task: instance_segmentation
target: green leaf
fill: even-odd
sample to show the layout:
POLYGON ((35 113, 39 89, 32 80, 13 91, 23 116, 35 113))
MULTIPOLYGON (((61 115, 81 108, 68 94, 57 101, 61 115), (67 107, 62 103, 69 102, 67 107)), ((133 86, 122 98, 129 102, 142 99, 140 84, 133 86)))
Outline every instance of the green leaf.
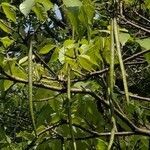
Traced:
POLYGON ((95 9, 93 5, 93 2, 90 0, 83 0, 83 2, 84 6, 83 4, 84 10, 88 18, 88 23, 91 24, 92 24, 92 21, 95 14, 95 9))
POLYGON ((59 48, 55 48, 55 49, 51 57, 50 62, 53 62, 57 60, 59 55, 59 48))
POLYGON ((25 0, 24 2, 19 5, 19 8, 22 13, 26 16, 28 16, 28 15, 30 12, 32 8, 35 4, 35 0, 25 0))
MULTIPOLYGON (((150 38, 146 38, 144 39, 140 39, 135 41, 140 44, 140 46, 147 50, 149 50, 150 48, 150 38)), ((148 54, 144 54, 144 56, 147 62, 150 63, 150 53, 146 53, 148 54)))
POLYGON ((32 9, 35 13, 37 17, 40 21, 44 21, 47 17, 47 13, 45 9, 40 3, 36 3, 33 7, 32 9))
POLYGON ((70 61, 70 57, 74 57, 74 50, 73 50, 75 47, 74 40, 72 40, 68 39, 70 40, 65 40, 64 45, 63 43, 64 46, 60 49, 59 54, 59 58, 58 56, 59 61, 63 64, 64 63, 68 60, 70 61))
POLYGON ((4 56, 4 55, 0 53, 0 66, 3 66, 4 56))
POLYGON ((144 3, 146 8, 150 9, 150 1, 149 0, 145 0, 144 3))
POLYGON ((64 5, 67 7, 81 7, 82 6, 82 2, 79 0, 63 0, 64 5))
POLYGON ((26 140, 31 141, 33 140, 34 136, 34 135, 26 131, 22 131, 16 135, 18 136, 16 137, 20 137, 26 140))
POLYGON ((55 48, 55 45, 50 44, 52 43, 48 43, 43 47, 39 50, 40 55, 41 54, 46 54, 54 48, 55 48))
POLYGON ((58 58, 60 62, 60 63, 64 64, 65 60, 65 55, 66 49, 63 47, 62 47, 59 52, 59 54, 58 58))
POLYGON ((94 68, 92 66, 93 64, 93 63, 88 55, 79 55, 78 60, 79 64, 86 70, 90 71, 94 68))
POLYGON ((4 24, 4 21, 0 19, 0 27, 3 31, 7 33, 11 33, 11 30, 5 22, 4 24))
POLYGON ((4 87, 4 91, 6 91, 13 85, 13 81, 5 80, 4 80, 3 85, 4 87))
POLYGON ((47 12, 49 10, 52 8, 53 8, 53 6, 52 2, 49 1, 51 0, 35 0, 36 2, 42 4, 47 12))
POLYGON ((15 7, 11 5, 8 3, 2 3, 1 5, 6 16, 6 17, 14 22, 16 22, 16 16, 15 7))
POLYGON ((64 44, 63 44, 65 48, 68 48, 69 49, 74 47, 74 40, 72 40, 68 39, 70 40, 65 40, 64 44))
POLYGON ((45 122, 49 123, 51 120, 51 114, 54 113, 54 112, 49 104, 47 104, 43 106, 40 111, 37 118, 37 122, 36 125, 39 126, 45 123, 45 122))
POLYGON ((6 37, 0 38, 1 43, 2 42, 4 47, 6 48, 10 46, 11 45, 13 45, 11 44, 15 41, 11 39, 7 36, 6 37))
POLYGON ((149 50, 150 48, 150 38, 146 38, 144 39, 140 39, 135 41, 141 45, 141 47, 142 47, 146 49, 147 50, 149 50))
POLYGON ((87 28, 88 26, 88 17, 84 10, 84 7, 81 7, 80 12, 78 17, 80 21, 80 23, 81 21, 83 25, 87 28))
POLYGON ((96 149, 99 150, 107 150, 107 143, 104 141, 100 139, 98 139, 98 144, 97 142, 96 149))
POLYGON ((13 75, 22 79, 27 79, 28 77, 24 70, 20 67, 18 66, 14 63, 12 63, 11 66, 11 71, 13 75))
POLYGON ((123 47, 127 41, 128 41, 130 37, 129 33, 120 32, 119 35, 119 39, 122 45, 123 47))
POLYGON ((23 57, 23 58, 19 60, 19 65, 23 64, 23 63, 27 62, 28 58, 28 56, 27 56, 23 57))
POLYGON ((78 31, 79 21, 78 16, 79 10, 77 9, 68 9, 67 12, 67 16, 69 20, 71 25, 75 30, 77 32, 78 31))

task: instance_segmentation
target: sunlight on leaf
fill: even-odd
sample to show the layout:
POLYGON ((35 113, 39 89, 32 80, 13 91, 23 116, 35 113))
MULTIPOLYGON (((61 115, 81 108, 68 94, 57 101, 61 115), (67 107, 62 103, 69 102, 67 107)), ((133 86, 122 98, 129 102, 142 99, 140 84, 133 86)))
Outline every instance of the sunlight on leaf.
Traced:
POLYGON ((6 48, 10 46, 14 41, 15 40, 10 39, 7 35, 7 37, 0 38, 1 43, 2 42, 4 47, 6 48))
POLYGON ((24 2, 19 5, 19 8, 22 13, 26 16, 30 13, 31 10, 35 3, 35 0, 25 0, 24 2))
POLYGON ((8 3, 3 3, 1 4, 4 12, 7 18, 13 21, 14 22, 16 22, 16 16, 15 7, 11 5, 8 3))
POLYGON ((81 7, 82 6, 82 2, 79 0, 63 0, 64 3, 66 7, 81 7))
POLYGON ((0 19, 0 27, 3 31, 7 33, 11 33, 11 30, 5 22, 4 24, 4 21, 0 19))
POLYGON ((119 35, 119 40, 121 43, 123 47, 127 41, 128 41, 130 37, 129 33, 120 32, 119 35))

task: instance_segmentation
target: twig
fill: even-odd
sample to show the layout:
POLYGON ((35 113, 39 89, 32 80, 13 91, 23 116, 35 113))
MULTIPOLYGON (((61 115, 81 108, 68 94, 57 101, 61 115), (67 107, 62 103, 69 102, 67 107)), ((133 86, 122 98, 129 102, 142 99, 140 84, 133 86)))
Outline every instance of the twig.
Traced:
POLYGON ((44 67, 48 69, 49 72, 50 70, 51 75, 54 77, 56 77, 56 75, 53 71, 46 63, 34 50, 33 53, 40 61, 44 66, 44 67))
POLYGON ((150 33, 150 30, 146 29, 147 28, 142 27, 139 25, 138 25, 135 23, 126 19, 124 16, 120 16, 118 17, 126 22, 126 23, 131 25, 135 27, 144 31, 148 33, 150 33))

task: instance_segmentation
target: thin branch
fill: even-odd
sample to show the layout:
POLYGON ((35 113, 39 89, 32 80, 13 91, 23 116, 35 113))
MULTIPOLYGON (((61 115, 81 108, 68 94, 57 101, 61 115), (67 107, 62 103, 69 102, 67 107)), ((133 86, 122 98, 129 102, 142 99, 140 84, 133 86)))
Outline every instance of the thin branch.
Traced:
MULTIPOLYGON (((150 131, 148 130, 143 129, 139 128, 133 123, 122 113, 118 110, 119 109, 114 108, 114 113, 129 126, 132 130, 133 131, 139 133, 139 134, 148 135, 150 136, 150 131)), ((107 102, 101 97, 94 92, 89 89, 83 89, 85 90, 81 89, 73 88, 71 89, 71 93, 80 94, 86 94, 90 95, 101 103, 106 107, 109 108, 110 106, 111 105, 107 102)), ((68 91, 66 90, 68 89, 54 86, 52 86, 40 83, 34 83, 33 81, 33 86, 39 87, 47 89, 54 91, 57 91, 62 93, 66 93, 68 91)), ((9 80, 21 83, 27 84, 28 82, 28 81, 20 79, 13 77, 12 76, 5 73, 7 76, 8 80, 9 80)))
POLYGON ((37 100, 32 101, 34 102, 46 102, 50 100, 52 100, 58 97, 61 93, 58 93, 57 95, 50 97, 37 100))
POLYGON ((136 15, 137 15, 144 20, 150 23, 150 20, 145 17, 144 16, 140 14, 135 10, 136 11, 134 11, 136 15))
MULTIPOLYGON (((137 94, 133 94, 129 93, 129 95, 130 97, 135 99, 144 101, 149 102, 150 102, 150 98, 146 97, 138 96, 137 94)), ((125 93, 122 91, 118 91, 119 93, 124 95, 125 93)))
MULTIPOLYGON (((58 92, 63 93, 67 91, 67 89, 65 88, 55 86, 51 86, 46 84, 37 82, 33 82, 33 86, 41 88, 47 89, 58 92)), ((0 79, 6 80, 13 81, 17 83, 29 84, 28 83, 28 81, 20 78, 16 77, 13 76, 3 72, 3 74, 7 77, 0 77, 0 79)), ((128 93, 130 94, 128 95, 132 98, 141 100, 145 101, 150 102, 150 98, 146 97, 142 97, 135 94, 128 93)), ((89 91, 90 90, 77 89, 73 88, 72 87, 71 92, 76 93, 84 93, 86 94, 87 93, 88 95, 89 91)), ((121 94, 124 94, 124 92, 119 90, 117 91, 121 94)))
POLYGON ((147 29, 137 24, 132 21, 128 20, 123 16, 119 16, 119 18, 126 22, 126 23, 131 25, 135 27, 148 33, 150 33, 150 30, 147 29))
POLYGON ((51 74, 53 77, 56 77, 56 74, 54 72, 46 63, 34 50, 33 53, 40 61, 44 66, 46 69, 47 67, 48 72, 49 70, 51 74))
MULTIPOLYGON (((85 81, 92 77, 104 74, 105 73, 109 70, 108 66, 107 68, 97 71, 92 72, 88 74, 87 74, 80 79, 75 79, 71 82, 73 82, 85 81)), ((131 56, 124 59, 123 61, 125 64, 126 65, 134 65, 130 63, 132 62, 130 62, 129 64, 127 62, 135 59, 136 58, 142 55, 146 54, 150 52, 150 48, 149 50, 145 50, 138 53, 134 54, 131 56)), ((115 67, 118 67, 120 65, 115 65, 115 67)), ((143 63, 145 63, 144 61, 143 63)))
POLYGON ((150 52, 150 48, 149 50, 145 50, 138 53, 134 54, 131 56, 123 60, 124 63, 132 60, 140 56, 150 52))
MULTIPOLYGON (((51 126, 45 129, 39 133, 38 132, 38 137, 46 132, 56 128, 57 127, 58 127, 63 124, 64 124, 64 123, 60 121, 61 122, 58 122, 51 126)), ((25 150, 28 150, 32 148, 32 146, 33 148, 38 138, 36 136, 28 146, 27 144, 27 148, 26 146, 25 150)))

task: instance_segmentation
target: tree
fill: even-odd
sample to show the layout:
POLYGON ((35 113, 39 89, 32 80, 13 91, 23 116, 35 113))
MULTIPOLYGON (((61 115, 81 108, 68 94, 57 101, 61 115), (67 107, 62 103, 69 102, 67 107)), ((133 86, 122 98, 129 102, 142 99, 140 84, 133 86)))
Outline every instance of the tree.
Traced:
POLYGON ((150 4, 149 0, 142 1, 116 0, 112 1, 108 0, 58 0, 54 1, 46 0, 26 0, 22 1, 10 0, 1 0, 0 5, 0 81, 0 100, 1 104, 0 121, 1 128, 0 129, 0 147, 2 150, 9 149, 35 149, 39 150, 50 149, 96 149, 100 150, 111 149, 149 149, 150 124, 149 120, 150 114, 149 108, 150 102, 150 95, 149 91, 150 83, 150 71, 149 67, 150 59, 150 29, 150 4))

